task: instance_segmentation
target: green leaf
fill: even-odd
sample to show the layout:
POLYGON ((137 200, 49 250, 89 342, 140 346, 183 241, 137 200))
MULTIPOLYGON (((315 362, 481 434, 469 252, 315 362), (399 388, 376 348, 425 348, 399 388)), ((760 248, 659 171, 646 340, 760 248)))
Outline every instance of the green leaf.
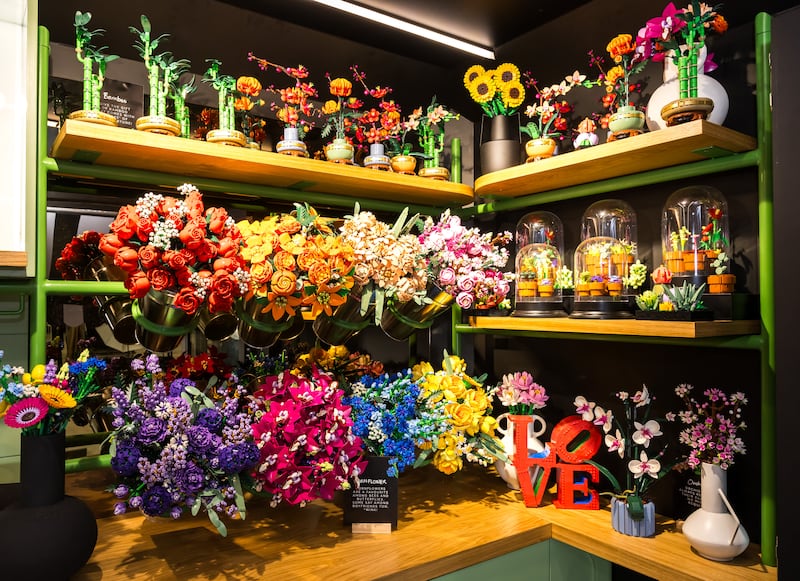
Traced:
POLYGON ((235 503, 240 514, 242 520, 245 520, 246 514, 246 507, 240 479, 239 474, 232 476, 231 480, 233 484, 235 492, 235 503))
POLYGON ((151 25, 149 20, 147 16, 145 15, 141 15, 140 19, 142 27, 142 31, 148 35, 151 31, 151 25))
POLYGON ((200 497, 198 496, 193 504, 191 508, 191 512, 192 516, 197 516, 201 507, 202 507, 202 501, 200 497))
POLYGON ((641 499, 638 495, 632 494, 627 496, 627 507, 629 514, 633 520, 644 520, 644 513, 643 504, 641 499))
POLYGON ((613 474, 605 467, 592 460, 584 460, 584 462, 593 466, 597 468, 609 481, 617 494, 622 491, 622 489, 619 482, 613 474))
POLYGON ((210 522, 216 527, 218 531, 221 536, 226 537, 227 535, 227 528, 214 510, 208 510, 207 512, 210 522))

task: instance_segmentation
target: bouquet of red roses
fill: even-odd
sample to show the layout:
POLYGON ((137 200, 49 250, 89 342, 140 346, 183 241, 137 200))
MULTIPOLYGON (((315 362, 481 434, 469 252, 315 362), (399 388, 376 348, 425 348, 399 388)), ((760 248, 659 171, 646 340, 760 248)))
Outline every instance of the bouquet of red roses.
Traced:
POLYGON ((86 267, 94 260, 103 255, 98 246, 101 238, 101 234, 95 231, 86 231, 81 234, 73 237, 69 243, 63 248, 59 257, 55 262, 55 266, 64 280, 83 280, 86 267))
POLYGON ((103 235, 99 245, 102 252, 112 257, 115 264, 127 273, 125 284, 132 299, 142 298, 151 290, 175 293, 173 305, 191 315, 204 305, 211 313, 230 311, 235 300, 248 290, 249 273, 244 262, 239 255, 242 237, 233 219, 224 208, 205 208, 201 193, 192 184, 183 184, 178 189, 184 197, 176 198, 151 192, 138 199, 134 206, 128 205, 121 208, 110 226, 111 233, 103 235))

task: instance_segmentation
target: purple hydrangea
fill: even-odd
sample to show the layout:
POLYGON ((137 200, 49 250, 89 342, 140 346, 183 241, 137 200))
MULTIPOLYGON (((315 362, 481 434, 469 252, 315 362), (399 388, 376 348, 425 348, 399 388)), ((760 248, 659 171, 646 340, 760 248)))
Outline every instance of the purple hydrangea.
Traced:
POLYGON ((206 427, 197 425, 189 426, 186 432, 190 450, 194 452, 203 453, 211 448, 214 444, 214 440, 213 435, 206 427))
POLYGON ((196 387, 196 382, 188 378, 178 378, 173 380, 169 388, 169 397, 179 397, 184 391, 186 387, 196 387))
POLYGON ((132 476, 138 473, 138 463, 141 453, 137 447, 127 442, 117 443, 115 455, 111 458, 111 467, 122 476, 132 476))
POLYGON ((218 457, 220 470, 227 474, 234 474, 251 467, 259 460, 259 451, 257 445, 252 442, 244 442, 223 447, 220 451, 218 457))
POLYGON ((221 412, 215 408, 205 408, 198 411, 195 421, 196 425, 205 427, 211 432, 218 435, 224 425, 224 418, 221 412))
POLYGON ((198 465, 193 462, 189 462, 185 468, 179 472, 177 481, 179 486, 186 491, 193 493, 197 493, 203 489, 205 482, 204 472, 198 465))
POLYGON ((171 508, 172 503, 170 494, 164 486, 160 485, 155 485, 145 490, 142 494, 142 511, 149 516, 161 516, 171 508))
POLYGON ((148 417, 143 421, 138 434, 138 440, 144 444, 153 444, 161 441, 165 436, 167 432, 167 426, 165 421, 160 418, 154 417, 148 417))

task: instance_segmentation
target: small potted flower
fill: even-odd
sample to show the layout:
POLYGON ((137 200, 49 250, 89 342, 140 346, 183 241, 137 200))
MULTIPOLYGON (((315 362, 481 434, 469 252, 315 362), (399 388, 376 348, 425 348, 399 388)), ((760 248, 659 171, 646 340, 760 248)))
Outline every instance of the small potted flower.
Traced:
POLYGON ((392 93, 392 88, 384 86, 369 87, 366 83, 366 74, 361 71, 356 64, 351 67, 355 82, 362 86, 364 96, 376 100, 378 105, 365 110, 356 122, 355 140, 363 147, 364 143, 369 146, 363 161, 364 168, 386 171, 391 170, 391 163, 389 158, 386 154, 386 143, 392 135, 399 131, 401 117, 400 106, 392 100, 386 97, 392 93))
POLYGON ((714 273, 707 276, 708 289, 710 293, 733 293, 736 280, 735 274, 727 273, 729 258, 725 252, 721 252, 709 263, 714 273))
POLYGON ((602 430, 605 435, 604 442, 609 452, 616 453, 626 464, 625 479, 620 481, 608 468, 593 460, 586 460, 604 475, 613 488, 613 492, 600 493, 611 497, 612 527, 619 532, 633 536, 652 536, 655 532, 655 505, 647 496, 648 489, 670 471, 673 465, 663 463, 666 444, 659 450, 655 444, 657 438, 663 435, 661 428, 664 421, 672 422, 675 418, 675 413, 667 413, 663 419, 650 418, 652 398, 647 387, 643 386, 642 390, 631 395, 623 390, 615 394, 624 406, 624 419, 581 396, 575 398, 576 413, 602 430))
POLYGON ((565 115, 573 110, 566 100, 561 99, 576 86, 590 87, 598 83, 589 79, 585 76, 576 71, 572 75, 567 77, 560 83, 540 88, 537 80, 528 72, 523 74, 523 83, 529 91, 533 90, 536 98, 535 104, 527 106, 524 114, 531 120, 520 127, 521 132, 529 136, 530 140, 525 145, 527 163, 551 157, 555 154, 557 146, 556 138, 561 138, 567 129, 567 120, 565 115))
POLYGON ((520 164, 521 151, 518 108, 524 103, 526 93, 518 67, 512 63, 502 63, 494 69, 486 70, 482 65, 472 65, 465 73, 463 82, 472 99, 479 104, 484 114, 481 122, 480 135, 480 160, 482 173, 488 173, 520 164))
POLYGON ((449 169, 440 166, 440 155, 444 149, 445 125, 448 121, 459 119, 459 115, 447 109, 442 105, 438 104, 435 95, 419 120, 417 127, 418 139, 424 155, 423 167, 419 169, 418 175, 434 179, 443 180, 449 179, 449 169))
POLYGON ((727 499, 727 470, 734 464, 736 454, 746 454, 746 447, 740 436, 746 425, 743 418, 743 408, 749 402, 743 392, 727 393, 717 388, 705 389, 701 400, 694 397, 692 384, 681 384, 674 390, 685 404, 685 409, 678 414, 684 427, 679 436, 680 442, 688 447, 690 451, 684 463, 687 467, 700 472, 701 507, 688 516, 681 531, 701 556, 718 561, 728 561, 742 553, 749 545, 749 538, 727 499))
POLYGON ((348 164, 353 163, 355 149, 352 143, 352 137, 355 131, 354 123, 362 114, 358 111, 363 105, 362 101, 352 96, 352 81, 343 77, 331 78, 330 74, 325 74, 328 80, 330 94, 336 99, 326 101, 321 109, 321 113, 327 116, 327 120, 322 129, 321 135, 324 139, 333 133, 333 140, 325 146, 325 154, 327 159, 332 162, 348 164))
POLYGON ((284 74, 293 80, 293 85, 283 88, 278 88, 273 84, 266 87, 266 91, 278 95, 280 102, 272 101, 269 108, 275 113, 278 120, 284 124, 283 137, 276 145, 276 152, 299 157, 308 157, 307 147, 303 140, 308 131, 315 126, 313 119, 316 111, 312 100, 319 96, 313 83, 306 80, 309 75, 309 70, 301 64, 296 67, 288 67, 270 62, 265 59, 255 56, 251 51, 248 55, 248 60, 255 61, 261 71, 268 71, 271 66, 276 72, 284 74))

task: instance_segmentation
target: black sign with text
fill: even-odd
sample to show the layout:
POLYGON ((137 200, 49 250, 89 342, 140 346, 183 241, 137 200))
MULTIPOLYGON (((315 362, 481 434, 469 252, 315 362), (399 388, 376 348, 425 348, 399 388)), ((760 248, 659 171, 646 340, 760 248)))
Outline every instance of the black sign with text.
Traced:
POLYGON ((379 456, 370 456, 364 472, 360 478, 360 486, 346 491, 344 509, 344 524, 365 523, 390 523, 393 529, 397 528, 398 512, 398 478, 388 476, 389 462, 389 457, 379 456))
POLYGON ((144 95, 143 86, 109 79, 105 79, 100 96, 100 110, 115 117, 119 127, 130 128, 135 128, 136 119, 143 116, 144 95))

